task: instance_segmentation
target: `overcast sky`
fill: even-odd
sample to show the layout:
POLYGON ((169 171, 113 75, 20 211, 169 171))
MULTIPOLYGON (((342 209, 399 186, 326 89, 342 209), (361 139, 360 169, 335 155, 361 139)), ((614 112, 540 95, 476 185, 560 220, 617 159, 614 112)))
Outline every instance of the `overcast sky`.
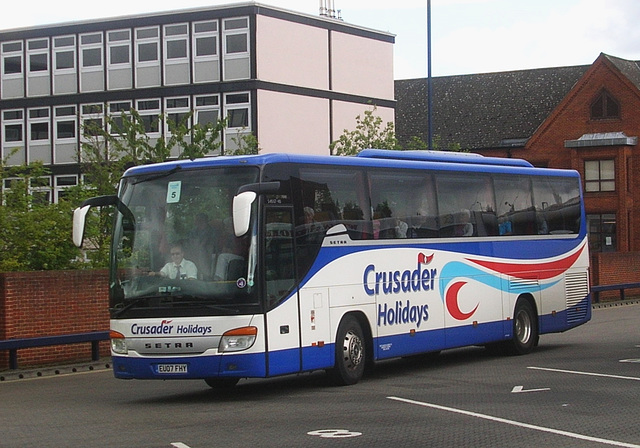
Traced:
MULTIPOLYGON (((601 52, 626 59, 640 60, 640 0, 431 0, 432 73, 435 76, 480 73, 524 69, 591 64, 601 52)), ((396 34, 394 55, 395 79, 419 78, 427 76, 427 0, 335 0, 335 4, 345 22, 396 34)), ((115 0, 100 1, 58 0, 29 0, 16 2, 9 0, 11 6, 9 12, 5 6, 0 17, 0 29, 8 29, 171 10, 241 3, 233 0, 115 0)), ((319 13, 320 0, 264 0, 260 3, 315 15, 319 13)))

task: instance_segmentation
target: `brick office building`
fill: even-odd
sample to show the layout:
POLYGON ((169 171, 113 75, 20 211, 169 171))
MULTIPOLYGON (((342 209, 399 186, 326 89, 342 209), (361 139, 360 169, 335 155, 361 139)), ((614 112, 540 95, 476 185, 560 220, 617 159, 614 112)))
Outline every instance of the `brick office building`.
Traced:
MULTIPOLYGON (((609 284, 640 280, 637 268, 640 264, 640 178, 640 157, 638 143, 640 132, 640 68, 636 62, 601 54, 591 65, 433 78, 433 132, 442 147, 455 143, 464 149, 490 156, 523 158, 536 166, 576 169, 582 176, 592 259, 592 284, 609 284)), ((396 81, 396 130, 401 143, 416 135, 427 141, 427 79, 396 81)))

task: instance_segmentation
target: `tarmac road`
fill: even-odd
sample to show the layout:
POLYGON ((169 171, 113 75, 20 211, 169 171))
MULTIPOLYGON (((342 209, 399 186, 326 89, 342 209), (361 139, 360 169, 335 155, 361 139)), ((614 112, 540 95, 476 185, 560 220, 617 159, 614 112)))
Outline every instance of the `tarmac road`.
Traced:
POLYGON ((427 357, 388 361, 378 365, 373 373, 353 387, 329 387, 323 372, 265 380, 242 380, 234 390, 222 393, 209 389, 203 381, 126 381, 114 379, 106 363, 19 372, 0 372, 0 447, 166 447, 189 448, 231 447, 407 447, 595 447, 616 446, 640 448, 639 402, 640 396, 640 303, 620 306, 594 309, 592 322, 563 334, 541 336, 540 345, 531 355, 511 357, 492 356, 480 346, 444 352, 434 360, 427 357))

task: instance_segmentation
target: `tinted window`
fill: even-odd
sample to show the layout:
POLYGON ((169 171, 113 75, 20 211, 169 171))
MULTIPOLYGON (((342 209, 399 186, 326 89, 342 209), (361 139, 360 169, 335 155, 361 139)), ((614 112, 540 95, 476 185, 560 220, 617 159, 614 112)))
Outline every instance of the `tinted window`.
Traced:
POLYGON ((540 233, 560 234, 575 233, 579 232, 581 216, 579 186, 577 179, 555 178, 542 178, 536 177, 532 179, 533 187, 534 202, 536 210, 536 217, 540 227, 540 233))
POLYGON ((498 231, 499 235, 530 235, 538 233, 535 217, 530 179, 526 177, 504 176, 494 178, 494 184, 496 199, 498 226, 498 231))
POLYGON ((430 175, 416 171, 415 173, 399 172, 372 172, 369 177, 371 204, 373 212, 373 239, 422 237, 437 236, 437 211, 432 178, 430 175))
POLYGON ((480 224, 484 228, 484 222, 486 215, 495 215, 495 209, 491 179, 488 175, 478 174, 456 174, 440 173, 436 175, 437 196, 439 212, 439 228, 441 237, 464 236, 475 236, 479 235, 478 229, 480 224))

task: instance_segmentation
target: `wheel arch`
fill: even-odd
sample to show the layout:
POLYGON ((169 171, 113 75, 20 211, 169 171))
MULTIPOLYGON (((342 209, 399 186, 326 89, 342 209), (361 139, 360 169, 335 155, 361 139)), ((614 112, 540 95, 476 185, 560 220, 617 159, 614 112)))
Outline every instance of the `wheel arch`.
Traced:
POLYGON ((540 315, 537 302, 533 294, 529 292, 527 292, 519 295, 514 304, 512 312, 512 316, 514 315, 516 308, 517 310, 518 305, 521 301, 525 301, 529 303, 533 310, 535 314, 535 319, 538 330, 540 327, 540 315))

